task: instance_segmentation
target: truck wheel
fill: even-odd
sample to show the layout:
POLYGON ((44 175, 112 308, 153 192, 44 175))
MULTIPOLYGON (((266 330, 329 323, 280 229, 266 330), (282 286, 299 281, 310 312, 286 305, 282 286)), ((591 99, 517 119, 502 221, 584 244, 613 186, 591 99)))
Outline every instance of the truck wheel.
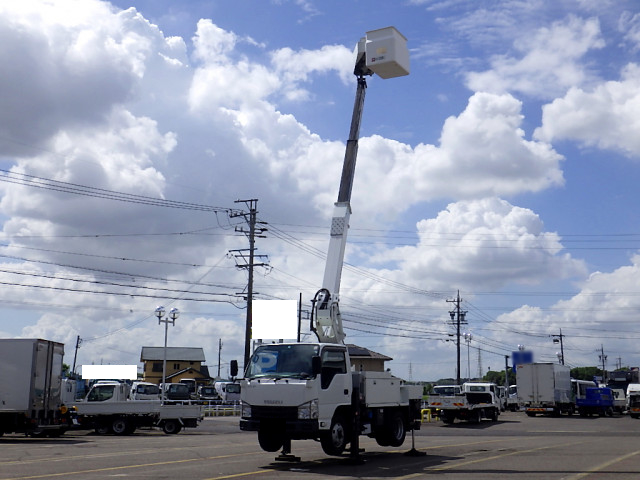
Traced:
POLYGON ((489 412, 489 416, 488 417, 491 421, 496 422, 498 419, 499 413, 497 409, 494 409, 489 412))
POLYGON ((447 412, 442 412, 441 414, 441 418, 444 424, 453 424, 455 420, 455 415, 450 414, 447 412))
POLYGON ((98 424, 95 428, 94 430, 96 434, 103 435, 110 433, 110 428, 108 425, 104 424, 98 424))
POLYGON ((480 410, 477 409, 470 412, 469 418, 469 422, 479 424, 481 420, 481 414, 480 410))
POLYGON ((182 428, 182 426, 178 420, 173 419, 169 419, 164 422, 162 429, 163 428, 164 433, 169 434, 176 434, 180 432, 182 428))
POLYGON ((117 418, 112 421, 111 429, 115 435, 124 435, 128 434, 128 430, 129 428, 127 420, 124 418, 117 418))
POLYGON ((348 442, 347 428, 345 422, 342 417, 336 416, 332 421, 330 430, 322 435, 320 439, 323 451, 328 455, 338 456, 342 454, 348 442))
POLYGON ((406 434, 405 423, 402 415, 400 412, 396 412, 391 416, 390 421, 388 427, 388 433, 389 445, 393 447, 397 447, 401 446, 404 442, 406 434))
POLYGON ((276 452, 282 448, 284 444, 284 439, 280 431, 276 431, 269 429, 260 429, 258 433, 258 441, 260 446, 264 451, 271 452, 276 452))

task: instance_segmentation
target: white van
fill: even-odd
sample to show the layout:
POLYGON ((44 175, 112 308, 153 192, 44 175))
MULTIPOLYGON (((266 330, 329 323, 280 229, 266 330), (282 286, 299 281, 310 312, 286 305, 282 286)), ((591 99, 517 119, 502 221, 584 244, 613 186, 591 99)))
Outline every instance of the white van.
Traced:
POLYGON ((160 391, 159 387, 157 384, 146 382, 137 382, 133 382, 129 396, 130 400, 155 400, 159 399, 160 391))

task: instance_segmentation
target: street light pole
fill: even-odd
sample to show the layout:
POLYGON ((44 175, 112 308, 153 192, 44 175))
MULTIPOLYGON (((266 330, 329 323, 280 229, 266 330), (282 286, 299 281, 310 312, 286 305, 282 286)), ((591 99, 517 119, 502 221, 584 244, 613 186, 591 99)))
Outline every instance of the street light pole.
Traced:
POLYGON ((179 316, 179 310, 174 307, 169 312, 169 316, 165 317, 166 310, 164 306, 158 306, 155 310, 155 315, 157 316, 159 324, 164 323, 165 325, 163 359, 162 384, 161 393, 162 404, 164 404, 166 396, 166 389, 165 385, 166 381, 166 372, 167 350, 168 324, 170 323, 175 327, 175 321, 179 316))

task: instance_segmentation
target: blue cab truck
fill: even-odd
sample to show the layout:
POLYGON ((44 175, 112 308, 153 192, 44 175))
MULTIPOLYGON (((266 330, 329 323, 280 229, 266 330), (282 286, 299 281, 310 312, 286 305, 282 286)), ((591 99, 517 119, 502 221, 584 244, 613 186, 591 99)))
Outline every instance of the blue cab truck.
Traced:
POLYGON ((592 415, 605 416, 612 416, 614 409, 614 396, 611 388, 603 387, 587 387, 584 398, 576 398, 576 406, 579 414, 584 417, 592 415))

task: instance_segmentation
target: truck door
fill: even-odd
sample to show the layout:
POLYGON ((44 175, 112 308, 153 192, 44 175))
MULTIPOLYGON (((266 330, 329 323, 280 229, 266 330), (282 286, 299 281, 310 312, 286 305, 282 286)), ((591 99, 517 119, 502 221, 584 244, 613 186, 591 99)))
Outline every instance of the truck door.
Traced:
POLYGON ((347 367, 346 357, 346 353, 344 349, 338 348, 327 347, 322 350, 321 357, 321 372, 320 376, 321 386, 319 396, 319 415, 320 425, 326 429, 330 427, 331 420, 337 407, 341 405, 350 405, 351 401, 351 373, 347 367))

